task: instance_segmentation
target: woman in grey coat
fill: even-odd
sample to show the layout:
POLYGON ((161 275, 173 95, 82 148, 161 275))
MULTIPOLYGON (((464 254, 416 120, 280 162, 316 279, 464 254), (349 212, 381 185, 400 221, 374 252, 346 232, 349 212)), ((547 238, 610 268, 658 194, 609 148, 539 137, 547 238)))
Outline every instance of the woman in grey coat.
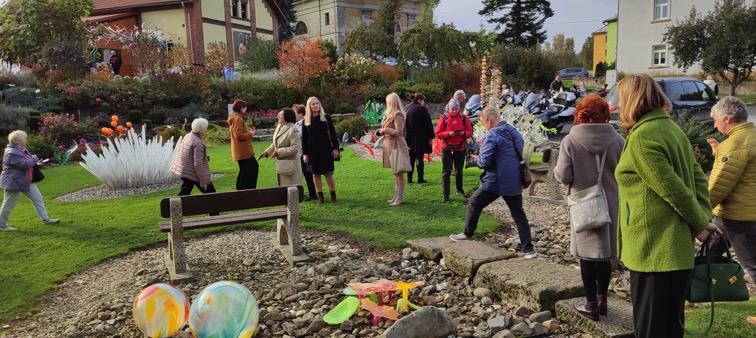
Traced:
POLYGON ((606 315, 606 299, 611 273, 611 259, 616 257, 618 202, 618 188, 614 173, 625 141, 609 123, 610 115, 606 101, 596 94, 592 94, 581 101, 576 108, 574 126, 561 143, 559 159, 555 171, 555 176, 558 181, 569 186, 569 191, 580 191, 597 183, 598 175, 596 155, 600 157, 606 152, 605 162, 602 177, 602 184, 607 200, 612 221, 610 225, 578 233, 571 227, 571 236, 570 253, 580 259, 581 274, 586 294, 587 302, 577 302, 573 304, 578 312, 594 320, 599 320, 599 314, 606 315))
POLYGON ((42 196, 35 183, 32 182, 32 168, 39 160, 37 156, 31 154, 26 150, 27 138, 27 134, 23 131, 18 130, 10 133, 8 137, 9 143, 4 152, 2 173, 0 173, 0 188, 4 190, 4 198, 2 206, 0 209, 0 231, 11 231, 16 229, 9 226, 9 218, 11 213, 15 207, 20 194, 23 194, 29 198, 33 204, 36 212, 44 224, 54 224, 59 222, 59 219, 49 219, 42 196))

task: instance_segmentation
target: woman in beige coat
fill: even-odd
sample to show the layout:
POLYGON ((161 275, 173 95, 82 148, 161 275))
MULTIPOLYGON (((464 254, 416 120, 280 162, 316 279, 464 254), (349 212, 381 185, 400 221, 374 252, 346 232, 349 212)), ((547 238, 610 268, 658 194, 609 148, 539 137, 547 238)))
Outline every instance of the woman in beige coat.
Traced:
POLYGON ((269 147, 260 155, 260 159, 269 157, 276 158, 276 170, 279 186, 302 185, 302 171, 300 161, 301 140, 298 130, 294 124, 296 121, 296 114, 291 108, 285 108, 278 113, 278 124, 273 135, 273 141, 269 147))
MULTIPOLYGON (((406 118, 406 114, 403 109, 399 96, 395 93, 391 93, 386 98, 386 103, 387 107, 382 125, 377 131, 379 135, 384 135, 383 146, 383 164, 384 168, 391 168, 390 158, 393 151, 400 147, 407 147, 407 143, 404 137, 404 131, 406 118)), ((405 186, 405 178, 403 174, 395 175, 395 195, 393 199, 388 201, 392 206, 397 206, 405 202, 404 190, 405 186)))
POLYGON ((611 259, 616 258, 617 246, 618 189, 614 173, 625 141, 609 123, 610 115, 606 101, 596 94, 592 94, 581 101, 576 108, 574 125, 569 134, 562 140, 555 176, 558 181, 569 186, 571 192, 583 190, 597 183, 598 175, 596 156, 602 157, 606 153, 602 173, 602 184, 608 204, 612 222, 610 225, 578 233, 571 227, 570 253, 579 258, 582 276, 587 302, 576 301, 573 305, 578 312, 594 320, 599 320, 599 314, 606 315, 606 299, 611 273, 611 259))

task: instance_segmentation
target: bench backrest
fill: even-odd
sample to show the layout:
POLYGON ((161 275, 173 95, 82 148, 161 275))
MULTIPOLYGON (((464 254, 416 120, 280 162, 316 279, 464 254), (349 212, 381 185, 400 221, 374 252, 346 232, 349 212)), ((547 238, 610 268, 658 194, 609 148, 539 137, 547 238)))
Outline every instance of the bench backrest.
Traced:
MULTIPOLYGON (((288 202, 287 190, 288 186, 278 187, 259 189, 253 189, 237 191, 204 194, 198 195, 180 196, 182 203, 182 215, 187 216, 206 214, 220 212, 234 211, 275 206, 285 206, 288 202)), ((161 216, 164 218, 170 218, 170 199, 177 196, 163 198, 160 203, 161 216)), ((304 189, 302 185, 297 186, 299 193, 299 202, 301 203, 304 199, 304 189)))

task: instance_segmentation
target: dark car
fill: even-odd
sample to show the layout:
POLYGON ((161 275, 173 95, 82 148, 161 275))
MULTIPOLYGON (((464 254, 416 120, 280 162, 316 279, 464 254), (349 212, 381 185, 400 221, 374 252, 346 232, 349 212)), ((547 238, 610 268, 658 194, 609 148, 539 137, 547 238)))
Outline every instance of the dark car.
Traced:
MULTIPOLYGON (((673 78, 659 78, 655 79, 673 105, 671 115, 677 119, 681 119, 685 117, 686 112, 700 121, 713 124, 710 114, 712 106, 716 104, 718 98, 711 89, 698 79, 686 77, 677 77, 673 78)), ((619 100, 615 84, 606 95, 606 99, 609 104, 612 117, 610 122, 618 126, 620 107, 618 106, 619 100)))
POLYGON ((586 69, 582 68, 566 68, 559 71, 558 74, 562 79, 571 79, 576 76, 581 77, 588 77, 590 72, 586 69))

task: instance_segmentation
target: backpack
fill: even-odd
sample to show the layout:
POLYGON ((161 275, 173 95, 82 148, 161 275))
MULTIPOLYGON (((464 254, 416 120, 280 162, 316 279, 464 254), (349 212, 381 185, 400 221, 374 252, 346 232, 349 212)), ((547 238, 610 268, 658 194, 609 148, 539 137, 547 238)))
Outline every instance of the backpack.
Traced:
MULTIPOLYGON (((442 115, 443 119, 444 128, 446 128, 448 119, 448 113, 445 113, 442 115)), ((462 122, 463 128, 466 128, 467 116, 463 114, 459 113, 462 117, 462 122)))

